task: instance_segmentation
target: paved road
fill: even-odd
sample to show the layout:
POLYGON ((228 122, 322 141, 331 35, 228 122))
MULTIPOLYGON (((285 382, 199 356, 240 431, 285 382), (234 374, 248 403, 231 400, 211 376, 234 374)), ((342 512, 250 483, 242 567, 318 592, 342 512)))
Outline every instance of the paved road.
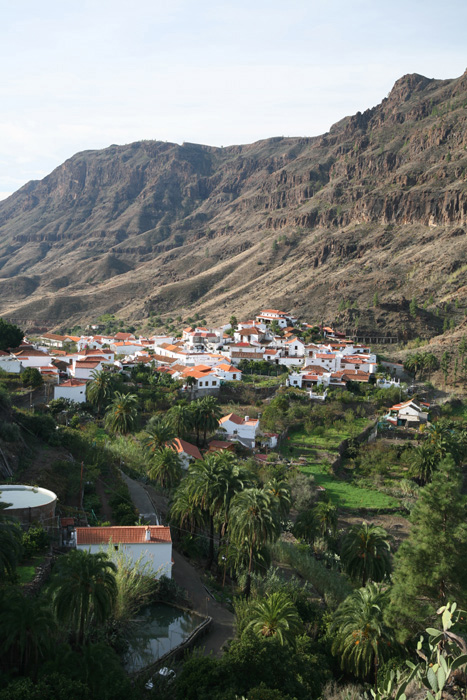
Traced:
MULTIPOLYGON (((213 600, 205 588, 198 572, 180 553, 174 549, 172 554, 174 562, 172 573, 174 579, 179 586, 185 589, 194 610, 203 615, 208 615, 212 617, 213 621, 209 631, 200 641, 200 647, 204 648, 205 655, 213 654, 221 657, 223 645, 234 636, 233 628, 234 620, 234 615, 222 605, 213 600)), ((133 503, 140 513, 153 524, 159 523, 154 504, 150 496, 152 489, 146 490, 144 485, 122 473, 125 482, 128 486, 133 503)))
POLYGON ((122 477, 128 487, 132 501, 142 517, 152 525, 157 525, 159 522, 154 506, 143 485, 127 476, 124 472, 121 472, 122 477))

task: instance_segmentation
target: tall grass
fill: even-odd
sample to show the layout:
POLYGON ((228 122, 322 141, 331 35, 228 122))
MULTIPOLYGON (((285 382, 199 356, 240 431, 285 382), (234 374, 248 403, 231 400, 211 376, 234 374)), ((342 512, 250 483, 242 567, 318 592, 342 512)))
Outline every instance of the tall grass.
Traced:
POLYGON ((272 552, 273 556, 276 561, 289 565, 302 576, 305 580, 310 582, 319 595, 323 597, 328 607, 332 609, 336 608, 353 590, 352 586, 344 576, 335 570, 327 569, 324 564, 314 558, 311 553, 294 544, 281 541, 273 545, 272 552))
POLYGON ((117 568, 115 575, 118 593, 113 613, 113 618, 120 623, 128 621, 137 613, 140 608, 150 603, 154 597, 157 588, 157 584, 151 563, 143 561, 143 554, 135 561, 123 551, 115 551, 111 542, 105 552, 109 558, 116 564, 117 568))

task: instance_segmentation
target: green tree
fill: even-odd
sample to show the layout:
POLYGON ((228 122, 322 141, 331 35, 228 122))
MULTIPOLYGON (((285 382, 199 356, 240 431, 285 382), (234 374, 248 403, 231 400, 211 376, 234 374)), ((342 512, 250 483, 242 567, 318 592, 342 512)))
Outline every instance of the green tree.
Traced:
POLYGON ((86 391, 86 397, 88 402, 92 405, 97 407, 98 414, 101 415, 102 410, 109 402, 113 396, 114 384, 114 379, 111 373, 105 370, 98 371, 93 370, 91 374, 91 381, 87 384, 86 391))
POLYGON ((15 325, 8 322, 2 318, 0 318, 0 350, 5 351, 19 347, 24 337, 23 331, 15 325))
POLYGON ((72 550, 67 554, 59 557, 55 566, 54 575, 51 583, 52 603, 57 620, 61 624, 68 624, 75 633, 76 642, 80 647, 84 643, 87 630, 92 620, 98 623, 103 623, 110 617, 118 592, 115 574, 116 566, 104 553, 92 554, 85 550, 72 550))
POLYGON ((363 522, 362 524, 353 526, 344 537, 342 545, 341 557, 346 571, 352 579, 360 581, 363 588, 368 581, 382 581, 391 571, 390 547, 387 533, 382 527, 373 525, 363 522))
POLYGON ((207 453, 203 460, 196 460, 190 465, 186 479, 192 494, 193 502, 202 509, 209 524, 209 542, 208 569, 212 564, 214 557, 214 519, 217 517, 221 518, 225 528, 227 516, 233 494, 243 486, 243 476, 242 471, 235 467, 235 458, 221 453, 207 453))
POLYGON ((200 400, 199 401, 199 409, 195 412, 197 424, 199 423, 203 431, 203 445, 206 446, 206 440, 207 434, 216 432, 219 427, 219 420, 222 414, 217 400, 212 396, 207 396, 200 400))
POLYGON ((53 641, 53 635, 55 628, 53 617, 50 610, 42 600, 23 596, 20 591, 14 588, 9 588, 0 602, 0 647, 1 653, 6 655, 10 668, 17 668, 20 674, 30 674, 34 679, 39 671, 40 663, 45 657, 53 641))
POLYGON ((413 297, 410 303, 409 308, 409 313, 414 319, 417 315, 418 308, 417 303, 416 297, 413 297))
POLYGON ((383 615, 389 599, 388 592, 383 590, 380 584, 371 583, 355 591, 342 602, 334 614, 331 627, 331 635, 333 636, 332 653, 339 656, 341 668, 349 671, 360 678, 368 678, 373 670, 375 685, 377 685, 378 664, 393 655, 394 639, 391 627, 385 623, 383 615))
POLYGON ((265 484, 264 489, 270 496, 271 504, 277 511, 281 517, 285 517, 289 511, 291 506, 291 490, 289 485, 286 481, 274 478, 269 481, 265 484))
POLYGON ((205 521, 205 514, 202 508, 196 500, 188 478, 184 478, 176 490, 171 504, 170 515, 170 522, 182 531, 187 531, 187 528, 192 536, 198 528, 201 528, 205 521))
POLYGON ((37 368, 33 367, 27 367, 21 375, 23 386, 33 388, 37 388, 43 385, 43 379, 41 373, 37 368))
POLYGON ((7 578, 11 579, 14 575, 16 567, 22 554, 22 531, 18 523, 6 513, 6 508, 12 504, 4 503, 0 503, 0 582, 7 578))
POLYGON ((154 422, 146 431, 145 447, 152 453, 165 446, 170 446, 175 436, 172 426, 165 420, 160 420, 162 421, 154 422))
POLYGON ((249 597, 251 586, 251 576, 254 551, 273 541, 278 537, 280 530, 276 510, 271 505, 270 495, 265 490, 253 487, 245 489, 237 494, 232 500, 230 512, 230 535, 235 544, 240 547, 245 546, 248 551, 248 570, 245 591, 245 596, 249 597))
POLYGON ((373 307, 378 307, 379 305, 379 296, 378 292, 375 292, 373 298, 373 307))
POLYGON ((423 488, 410 517, 412 525, 409 536, 401 545, 395 557, 389 621, 401 631, 401 637, 406 637, 419 630, 439 606, 456 599, 463 608, 467 600, 467 589, 465 575, 465 563, 467 559, 467 534, 465 498, 462 494, 462 477, 452 458, 448 457, 442 461, 433 475, 432 482, 423 488))
POLYGON ((256 601, 251 607, 252 618, 245 630, 251 629, 257 634, 266 637, 274 637, 278 639, 281 645, 288 644, 295 647, 296 636, 300 633, 302 626, 297 610, 288 595, 282 591, 272 593, 262 600, 256 601))
POLYGON ((423 485, 431 481, 433 473, 439 464, 439 456, 434 447, 429 442, 425 442, 415 448, 411 462, 411 472, 413 476, 417 477, 422 485, 423 485))
POLYGON ((186 406, 182 404, 177 404, 171 408, 167 414, 167 419, 174 432, 174 437, 185 438, 193 426, 193 413, 190 406, 186 406))
POLYGON ((106 410, 105 419, 106 428, 114 432, 122 434, 126 434, 132 430, 135 426, 137 417, 138 399, 135 394, 126 394, 116 391, 113 400, 106 410))
POLYGON ((182 473, 182 468, 180 458, 177 452, 171 447, 168 446, 158 447, 154 454, 148 469, 148 477, 165 489, 169 489, 176 485, 180 481, 182 473))
POLYGON ((317 503, 313 510, 313 516, 316 524, 316 528, 322 537, 335 536, 337 532, 338 520, 338 510, 336 506, 330 502, 322 501, 317 503))
POLYGON ((445 386, 446 384, 448 375, 451 361, 451 357, 449 352, 445 351, 442 356, 440 364, 441 371, 443 372, 444 382, 445 386))

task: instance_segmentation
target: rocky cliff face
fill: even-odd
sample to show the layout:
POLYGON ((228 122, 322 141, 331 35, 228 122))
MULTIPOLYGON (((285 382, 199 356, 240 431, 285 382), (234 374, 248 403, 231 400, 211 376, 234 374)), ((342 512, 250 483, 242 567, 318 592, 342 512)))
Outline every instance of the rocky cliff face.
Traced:
POLYGON ((200 145, 142 142, 77 154, 41 181, 29 183, 0 205, 0 313, 26 324, 67 325, 109 310, 136 321, 150 311, 184 313, 195 308, 214 321, 229 312, 250 313, 263 304, 285 306, 312 317, 333 319, 338 304, 359 305, 360 311, 345 321, 378 328, 378 313, 389 331, 407 326, 406 332, 435 333, 439 324, 435 311, 454 303, 457 310, 464 306, 467 211, 467 73, 455 80, 431 80, 419 75, 403 76, 379 106, 342 120, 318 138, 275 138, 248 145, 218 149, 200 145), (412 324, 405 316, 404 303, 414 296, 422 303, 433 296, 432 310, 412 324), (366 309, 377 291, 387 310, 375 313, 366 309))

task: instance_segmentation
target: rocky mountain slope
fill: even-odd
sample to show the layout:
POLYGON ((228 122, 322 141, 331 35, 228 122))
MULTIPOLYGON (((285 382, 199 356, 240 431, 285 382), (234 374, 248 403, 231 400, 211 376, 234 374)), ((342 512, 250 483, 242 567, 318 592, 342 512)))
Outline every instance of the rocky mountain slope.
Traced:
POLYGON ((432 80, 416 74, 403 76, 380 105, 342 120, 317 138, 272 138, 249 145, 224 148, 146 141, 76 154, 42 180, 30 182, 0 204, 0 314, 28 326, 64 327, 109 311, 136 323, 153 312, 188 315, 197 310, 213 323, 233 313, 245 317, 263 305, 287 308, 310 319, 334 321, 340 308, 340 324, 364 331, 432 335, 462 316, 467 302, 467 72, 456 80, 432 80), (415 316, 409 312, 409 301, 415 296, 419 310, 415 316))

